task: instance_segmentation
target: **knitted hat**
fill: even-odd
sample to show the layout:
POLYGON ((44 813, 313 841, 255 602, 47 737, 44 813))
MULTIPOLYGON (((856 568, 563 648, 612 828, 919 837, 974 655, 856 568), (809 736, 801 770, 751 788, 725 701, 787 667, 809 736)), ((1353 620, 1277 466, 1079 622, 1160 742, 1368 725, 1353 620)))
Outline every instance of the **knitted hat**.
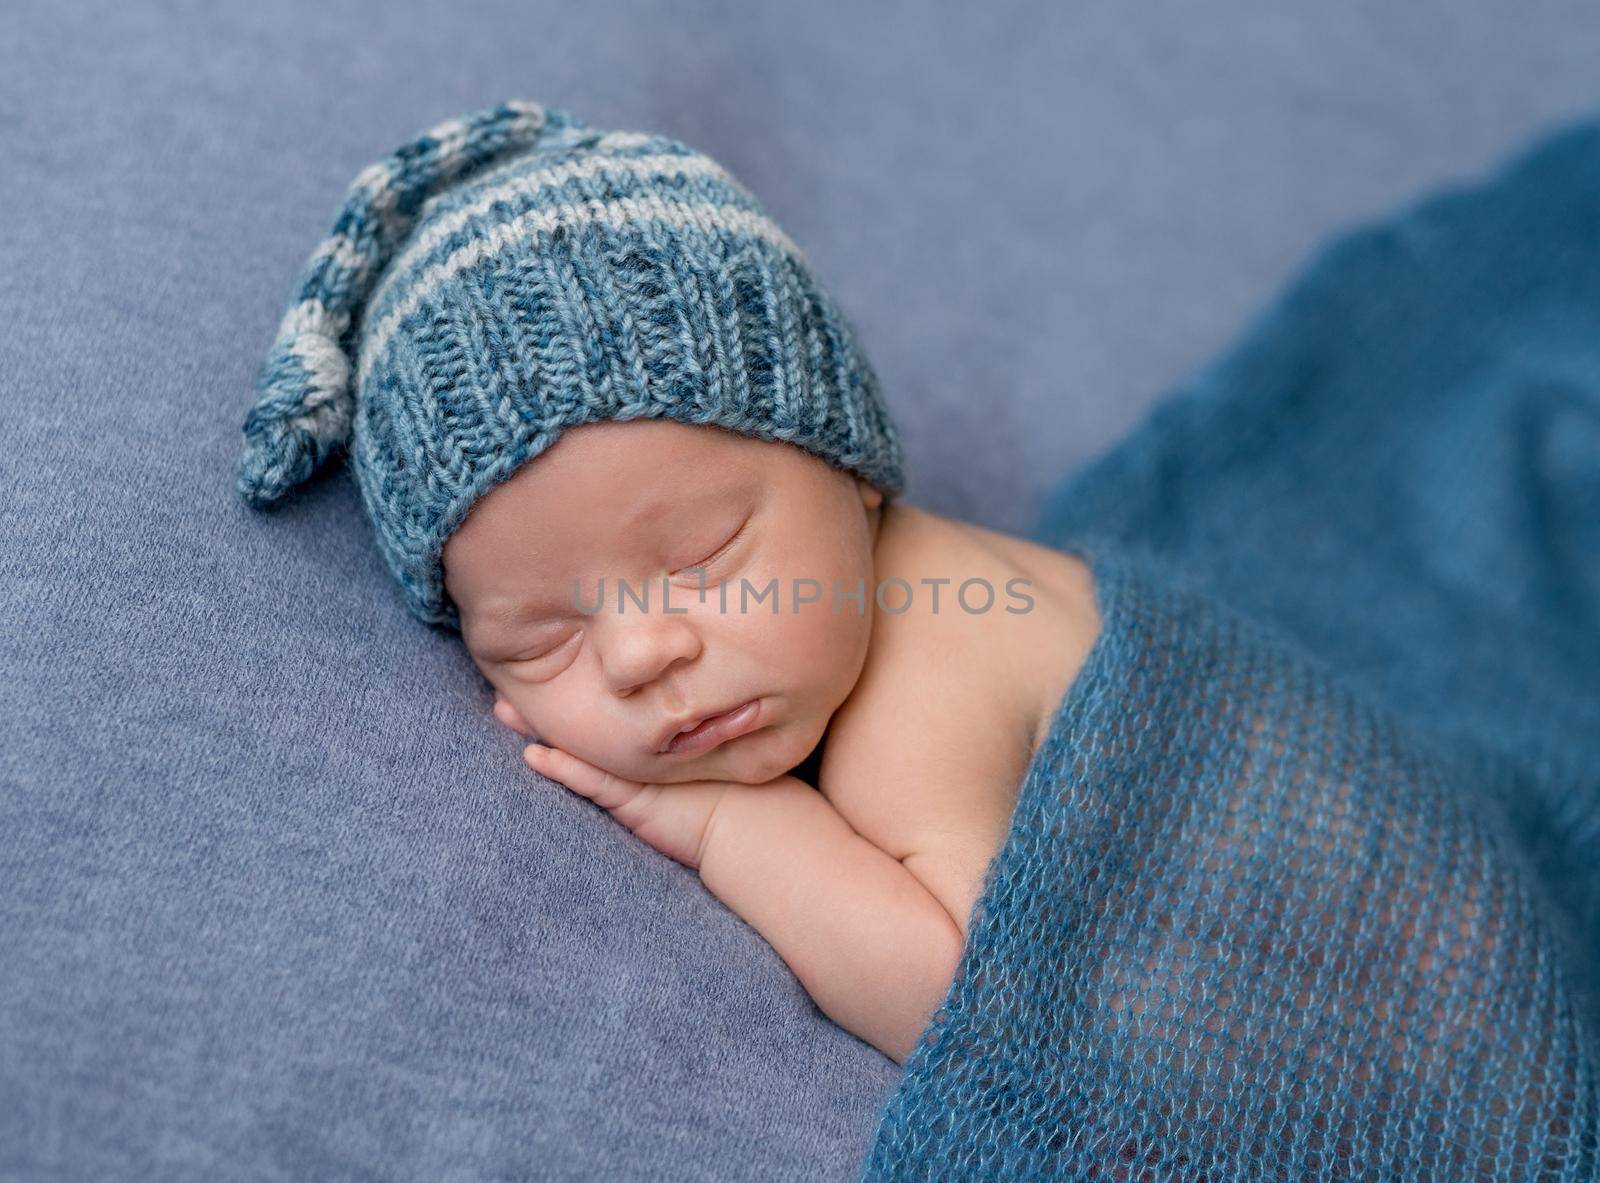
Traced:
POLYGON ((642 133, 594 131, 562 109, 509 101, 439 125, 360 173, 349 190, 328 236, 305 265, 258 380, 235 487, 251 506, 262 509, 286 497, 337 450, 345 449, 384 556, 416 617, 459 632, 459 617, 443 586, 440 553, 479 497, 554 443, 564 428, 594 421, 667 418, 795 444, 875 485, 888 499, 903 491, 902 450, 874 373, 846 318, 821 287, 801 252, 743 187, 712 160, 671 139, 642 133))

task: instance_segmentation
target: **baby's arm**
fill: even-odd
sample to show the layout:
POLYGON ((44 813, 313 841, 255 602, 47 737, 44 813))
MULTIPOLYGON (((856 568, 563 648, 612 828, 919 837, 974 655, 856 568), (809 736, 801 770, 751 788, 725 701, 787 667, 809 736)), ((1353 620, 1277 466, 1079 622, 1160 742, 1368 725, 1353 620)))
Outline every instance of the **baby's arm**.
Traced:
POLYGON ((527 750, 530 766, 599 804, 654 848, 697 870, 708 889, 761 933, 790 967, 824 1014, 902 1064, 949 989, 963 946, 959 929, 940 903, 905 866, 855 832, 825 796, 792 775, 758 785, 713 781, 649 786, 615 777, 566 752, 534 745, 527 750))
POLYGON ((759 786, 733 785, 717 804, 701 850, 699 874, 708 888, 763 935, 785 961, 821 1009, 838 1024, 903 1064, 949 988, 964 944, 958 928, 936 898, 901 863, 858 834, 823 795, 797 778, 786 776, 759 786))

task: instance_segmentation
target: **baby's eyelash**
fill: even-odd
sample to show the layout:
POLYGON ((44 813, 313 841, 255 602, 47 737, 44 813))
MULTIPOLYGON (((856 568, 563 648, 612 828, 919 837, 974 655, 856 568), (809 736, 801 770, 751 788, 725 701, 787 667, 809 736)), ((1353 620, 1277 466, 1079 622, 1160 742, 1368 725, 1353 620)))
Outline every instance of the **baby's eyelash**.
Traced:
POLYGON ((745 533, 749 523, 748 517, 728 540, 709 556, 678 570, 678 571, 707 567, 713 563, 729 550, 745 533))
POLYGON ((512 659, 511 664, 523 664, 543 660, 559 651, 567 645, 576 633, 563 638, 545 650, 530 656, 512 659))

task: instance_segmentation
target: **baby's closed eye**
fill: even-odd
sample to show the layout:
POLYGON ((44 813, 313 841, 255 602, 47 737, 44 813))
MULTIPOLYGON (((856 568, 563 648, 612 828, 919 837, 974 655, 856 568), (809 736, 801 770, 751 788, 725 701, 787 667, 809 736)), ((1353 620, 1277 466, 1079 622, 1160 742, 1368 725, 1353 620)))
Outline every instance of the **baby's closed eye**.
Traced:
POLYGON ((679 568, 673 572, 674 575, 689 572, 704 571, 730 554, 740 540, 746 535, 750 518, 746 518, 734 532, 705 557, 684 567, 679 568))

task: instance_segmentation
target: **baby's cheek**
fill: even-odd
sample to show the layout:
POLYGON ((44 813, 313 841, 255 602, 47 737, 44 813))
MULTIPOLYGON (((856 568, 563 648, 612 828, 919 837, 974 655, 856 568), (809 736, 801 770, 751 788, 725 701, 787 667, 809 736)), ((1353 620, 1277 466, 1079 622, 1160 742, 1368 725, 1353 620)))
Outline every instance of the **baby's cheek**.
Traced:
POLYGON ((790 661, 788 669, 791 675, 805 690, 804 699, 828 715, 847 699, 856 686, 866 661, 871 635, 872 619, 858 612, 853 602, 842 600, 836 612, 829 596, 819 603, 802 606, 800 612, 789 617, 784 645, 790 661))
POLYGON ((618 745, 617 727, 607 722, 611 718, 600 702, 598 689, 591 687, 580 689, 577 685, 564 684, 560 689, 552 687, 546 692, 527 697, 526 701, 513 700, 532 732, 529 742, 538 742, 568 751, 591 763, 601 765, 604 761, 596 758, 604 754, 613 754, 618 745))

